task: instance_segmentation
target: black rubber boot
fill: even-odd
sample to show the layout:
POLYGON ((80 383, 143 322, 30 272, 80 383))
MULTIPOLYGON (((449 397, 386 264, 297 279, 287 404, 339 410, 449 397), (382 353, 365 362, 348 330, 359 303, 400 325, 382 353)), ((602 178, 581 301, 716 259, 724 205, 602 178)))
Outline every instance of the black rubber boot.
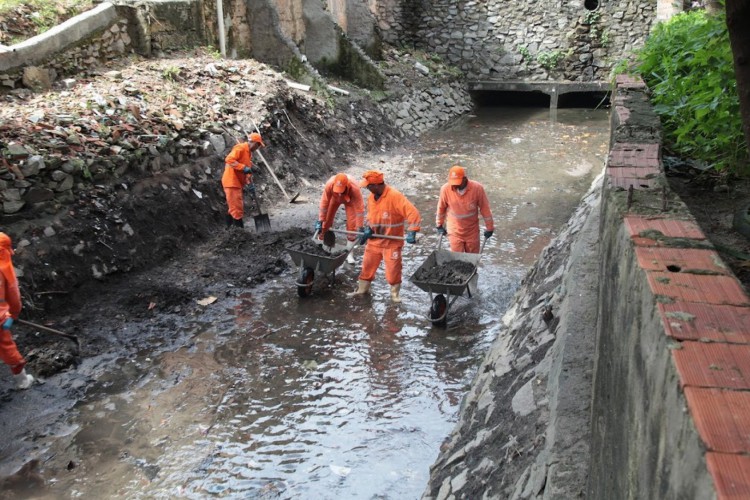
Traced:
POLYGON ((244 228, 244 220, 242 219, 235 219, 234 221, 237 226, 241 228, 244 228))
POLYGON ((233 226, 234 219, 231 214, 227 214, 229 213, 225 214, 225 218, 226 228, 228 229, 233 226))

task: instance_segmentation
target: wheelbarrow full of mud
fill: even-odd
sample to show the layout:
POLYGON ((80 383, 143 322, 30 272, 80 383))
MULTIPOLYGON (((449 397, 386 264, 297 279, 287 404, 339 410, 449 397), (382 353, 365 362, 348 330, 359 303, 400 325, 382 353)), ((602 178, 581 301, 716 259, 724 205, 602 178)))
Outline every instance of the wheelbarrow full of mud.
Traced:
POLYGON ((477 271, 479 262, 487 240, 485 239, 479 253, 454 252, 441 249, 442 234, 436 248, 413 274, 409 279, 414 285, 430 294, 431 305, 429 318, 433 325, 442 327, 446 325, 449 309, 458 298, 465 295, 469 298, 476 294, 478 279, 477 271))
POLYGON ((312 291, 313 281, 316 273, 321 273, 329 277, 332 283, 335 278, 335 270, 343 264, 354 247, 348 249, 346 245, 336 244, 332 247, 320 246, 308 237, 293 244, 286 248, 294 263, 299 269, 297 288, 299 297, 307 297, 312 291))

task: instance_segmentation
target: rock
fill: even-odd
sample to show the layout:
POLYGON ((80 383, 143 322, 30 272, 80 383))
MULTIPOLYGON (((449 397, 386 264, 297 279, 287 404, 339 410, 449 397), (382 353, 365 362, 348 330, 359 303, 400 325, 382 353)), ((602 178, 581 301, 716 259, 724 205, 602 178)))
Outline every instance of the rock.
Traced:
POLYGON ((24 198, 26 202, 33 204, 51 200, 54 198, 54 192, 49 189, 38 187, 33 187, 25 194, 24 198))
POLYGON ((419 62, 415 62, 415 68, 420 72, 425 75, 429 75, 430 71, 429 68, 428 68, 419 62))
POLYGON ((34 66, 24 67, 22 81, 25 86, 35 91, 47 90, 51 88, 52 78, 51 80, 50 72, 44 68, 34 66))
POLYGON ((5 201, 3 204, 3 212, 6 214, 11 214, 16 213, 22 209, 25 204, 24 201, 5 201))
POLYGON ((28 158, 20 167, 22 174, 26 177, 37 175, 41 169, 44 169, 45 167, 44 161, 42 157, 38 155, 33 155, 28 158))
POLYGON ((49 226, 45 228, 43 232, 46 237, 51 237, 55 235, 56 233, 56 231, 50 226, 49 226))

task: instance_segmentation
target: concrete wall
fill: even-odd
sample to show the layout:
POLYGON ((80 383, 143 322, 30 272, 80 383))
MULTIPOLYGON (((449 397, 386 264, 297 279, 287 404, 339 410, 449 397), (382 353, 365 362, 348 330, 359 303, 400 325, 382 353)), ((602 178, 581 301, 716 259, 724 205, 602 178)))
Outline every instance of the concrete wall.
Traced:
POLYGON ((569 3, 556 0, 509 2, 498 0, 459 2, 455 0, 378 0, 374 7, 383 39, 388 42, 417 48, 438 56, 461 69, 472 79, 519 79, 540 81, 551 80, 589 81, 606 79, 613 64, 631 54, 633 50, 641 46, 656 18, 655 2, 644 0, 616 0, 609 2, 576 0, 569 3), (597 10, 588 10, 586 5, 598 4, 597 10))
POLYGON ((731 271, 724 265, 680 199, 668 190, 661 166, 659 137, 644 105, 646 90, 642 82, 619 78, 613 113, 612 143, 607 165, 602 201, 599 319, 592 419, 592 455, 588 491, 589 498, 746 498, 750 493, 746 478, 750 472, 745 405, 750 404, 743 368, 750 339, 750 301, 731 271))

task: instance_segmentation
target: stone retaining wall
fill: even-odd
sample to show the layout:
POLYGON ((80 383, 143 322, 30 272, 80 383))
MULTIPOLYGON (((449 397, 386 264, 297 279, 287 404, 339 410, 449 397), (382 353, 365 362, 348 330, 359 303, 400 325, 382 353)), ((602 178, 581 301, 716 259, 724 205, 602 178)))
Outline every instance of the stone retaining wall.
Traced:
POLYGON ((656 2, 641 0, 618 0, 611 2, 588 1, 584 2, 558 2, 544 1, 506 2, 498 0, 458 2, 454 0, 425 0, 421 1, 379 0, 373 6, 383 40, 396 45, 414 47, 439 56, 447 62, 462 69, 470 79, 501 79, 593 81, 606 80, 613 65, 642 45, 656 17, 656 2))
POLYGON ((105 3, 92 10, 82 14, 42 34, 12 46, 0 50, 0 85, 7 90, 24 86, 37 90, 49 88, 57 78, 85 73, 130 51, 131 39, 127 31, 127 21, 119 19, 115 7, 110 3, 105 3))
POLYGON ((473 109, 471 98, 464 82, 453 82, 430 88, 416 89, 411 92, 383 103, 383 107, 386 113, 403 132, 410 135, 417 135, 440 126, 455 118, 467 113, 473 109))

